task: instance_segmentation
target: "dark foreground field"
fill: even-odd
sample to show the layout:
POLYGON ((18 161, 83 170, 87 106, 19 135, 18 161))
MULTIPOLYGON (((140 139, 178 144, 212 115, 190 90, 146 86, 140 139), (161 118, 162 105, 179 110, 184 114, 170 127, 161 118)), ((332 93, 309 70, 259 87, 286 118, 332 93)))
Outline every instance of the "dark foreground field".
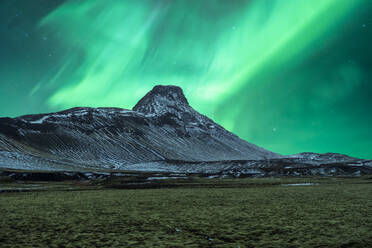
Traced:
POLYGON ((39 191, 0 193, 0 247, 281 247, 372 247, 372 178, 336 179, 246 179, 201 179, 183 183, 174 188, 138 189, 110 189, 100 185, 87 185, 71 182, 27 183, 3 182, 0 187, 7 188, 39 188, 39 191), (314 182, 319 184, 313 185, 285 185, 289 183, 305 183, 314 182))

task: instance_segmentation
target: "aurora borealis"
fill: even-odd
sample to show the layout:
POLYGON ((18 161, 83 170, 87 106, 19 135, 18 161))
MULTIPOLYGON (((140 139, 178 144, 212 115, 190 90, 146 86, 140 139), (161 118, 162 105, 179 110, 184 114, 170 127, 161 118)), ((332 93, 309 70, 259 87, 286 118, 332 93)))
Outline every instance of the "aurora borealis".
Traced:
POLYGON ((55 111, 77 106, 110 106, 130 108, 148 91, 156 84, 175 84, 182 87, 191 105, 200 112, 210 117, 245 140, 279 153, 286 154, 308 151, 319 152, 336 152, 364 158, 372 158, 372 41, 372 2, 367 0, 139 0, 116 1, 82 0, 60 1, 42 0, 6 0, 1 2, 0 81, 0 116, 15 116, 34 113, 55 111))

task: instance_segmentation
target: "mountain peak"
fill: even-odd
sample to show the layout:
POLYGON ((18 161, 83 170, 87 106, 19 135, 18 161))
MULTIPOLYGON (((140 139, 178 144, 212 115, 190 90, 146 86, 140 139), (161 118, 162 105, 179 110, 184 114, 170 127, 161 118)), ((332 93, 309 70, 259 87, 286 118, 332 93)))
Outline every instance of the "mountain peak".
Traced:
POLYGON ((181 87, 173 85, 156 85, 153 89, 144 96, 133 108, 134 111, 140 112, 146 114, 161 114, 167 112, 172 112, 175 110, 180 111, 184 111, 190 107, 181 87))

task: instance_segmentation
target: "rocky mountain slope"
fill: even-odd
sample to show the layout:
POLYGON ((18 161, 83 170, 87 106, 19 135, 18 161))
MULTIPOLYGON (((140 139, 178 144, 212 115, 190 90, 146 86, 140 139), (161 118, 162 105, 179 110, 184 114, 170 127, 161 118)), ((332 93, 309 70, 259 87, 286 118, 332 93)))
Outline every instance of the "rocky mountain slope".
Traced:
POLYGON ((180 87, 174 86, 156 86, 148 93, 130 110, 115 108, 75 108, 55 113, 22 116, 15 118, 0 118, 0 168, 7 169, 62 171, 73 171, 89 173, 93 171, 121 171, 152 172, 184 174, 202 174, 206 176, 217 177, 231 176, 235 177, 248 176, 260 176, 349 175, 356 176, 364 174, 372 174, 372 161, 359 159, 340 154, 329 153, 325 154, 306 153, 284 156, 274 153, 242 140, 205 116, 200 114, 190 106, 180 87))
POLYGON ((113 108, 75 108, 55 113, 22 116, 15 118, 0 118, 0 167, 13 168, 63 170, 102 169, 126 169, 128 165, 172 161, 203 162, 241 160, 256 160, 280 158, 280 155, 266 150, 242 140, 205 116, 200 114, 190 106, 181 89, 176 86, 156 86, 137 103, 132 110, 113 108))

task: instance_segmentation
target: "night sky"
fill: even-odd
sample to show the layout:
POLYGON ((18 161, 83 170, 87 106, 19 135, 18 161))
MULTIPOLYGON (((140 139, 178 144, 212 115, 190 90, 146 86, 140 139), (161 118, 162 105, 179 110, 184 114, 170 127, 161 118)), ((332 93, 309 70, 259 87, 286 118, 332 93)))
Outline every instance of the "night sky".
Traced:
POLYGON ((17 116, 26 114, 50 112, 78 106, 111 106, 131 109, 138 100, 156 84, 175 84, 181 86, 193 107, 244 139, 278 153, 289 154, 307 151, 320 152, 336 152, 364 158, 372 158, 372 0, 158 0, 67 0, 1 0, 0 7, 0 116, 17 116))

